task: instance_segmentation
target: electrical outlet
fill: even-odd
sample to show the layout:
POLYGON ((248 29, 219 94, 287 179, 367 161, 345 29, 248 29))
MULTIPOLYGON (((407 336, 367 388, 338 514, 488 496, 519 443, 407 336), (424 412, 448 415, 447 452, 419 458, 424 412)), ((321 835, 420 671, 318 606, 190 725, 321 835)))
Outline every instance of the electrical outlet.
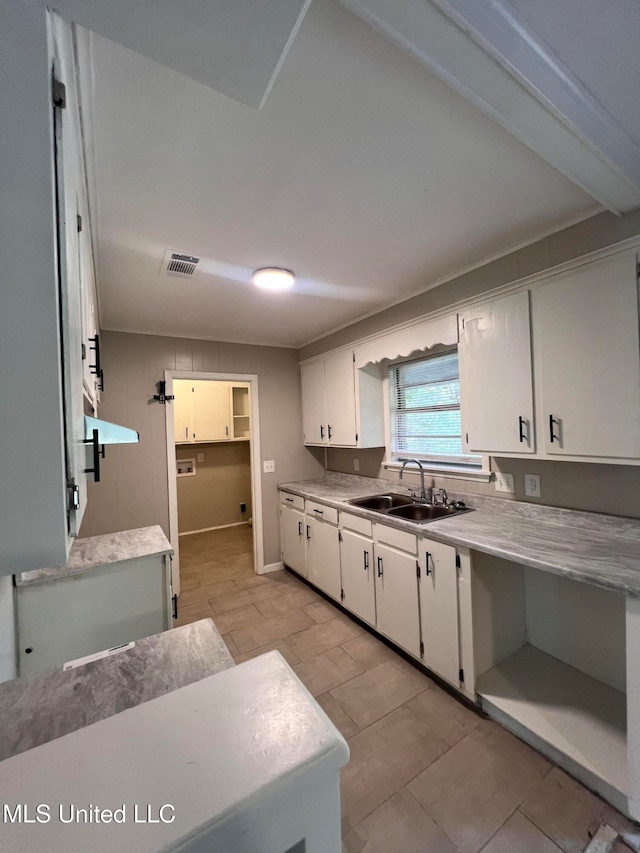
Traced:
POLYGON ((355 458, 353 461, 353 468, 355 472, 359 471, 360 469, 359 459, 355 458))
POLYGON ((275 460, 265 460, 263 463, 263 473, 275 473, 275 460))
POLYGON ((240 505, 240 511, 241 513, 245 513, 246 511, 246 504, 245 502, 241 502, 240 505))
POLYGON ((509 473, 503 473, 499 471, 495 473, 496 480, 495 481, 495 487, 496 491, 514 494, 515 491, 514 475, 509 473))
POLYGON ((205 458, 204 455, 204 453, 197 453, 197 462, 199 463, 203 463, 205 458))
POLYGON ((525 496, 539 498, 541 495, 540 476, 533 474, 524 474, 524 490, 525 496))

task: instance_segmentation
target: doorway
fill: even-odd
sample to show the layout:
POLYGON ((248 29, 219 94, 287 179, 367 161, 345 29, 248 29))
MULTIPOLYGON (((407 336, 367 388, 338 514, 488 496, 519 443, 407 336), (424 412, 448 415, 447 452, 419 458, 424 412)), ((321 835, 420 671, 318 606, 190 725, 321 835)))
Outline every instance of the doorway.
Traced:
POLYGON ((180 541, 186 542, 192 536, 199 537, 199 543, 206 547, 209 540, 212 548, 225 530, 246 542, 251 539, 253 572, 260 574, 264 572, 259 434, 258 379, 257 375, 179 371, 165 371, 166 393, 176 398, 166 406, 166 421, 170 540, 173 548, 172 581, 174 594, 180 595, 180 541), (248 463, 250 470, 248 481, 240 475, 248 463), (238 474, 237 482, 231 487, 229 478, 235 470, 238 474), (225 407, 226 418, 219 412, 225 407), (194 396, 185 397, 185 391, 194 396))

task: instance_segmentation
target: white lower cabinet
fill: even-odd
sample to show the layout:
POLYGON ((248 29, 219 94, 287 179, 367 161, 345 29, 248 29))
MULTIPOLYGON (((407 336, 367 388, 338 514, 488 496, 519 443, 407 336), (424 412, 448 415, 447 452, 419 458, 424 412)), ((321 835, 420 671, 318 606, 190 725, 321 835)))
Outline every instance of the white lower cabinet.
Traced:
POLYGON ((418 599, 418 584, 415 555, 402 552, 383 544, 377 543, 375 547, 375 558, 377 621, 377 630, 413 656, 420 659, 420 625, 418 599))
POLYGON ((376 627, 376 604, 373 542, 371 538, 344 528, 342 529, 341 556, 342 580, 342 602, 345 607, 371 626, 376 627))
POLYGON ((455 547, 422 537, 419 541, 419 555, 420 573, 419 584, 420 620, 424 665, 456 687, 460 685, 458 578, 455 547))
POLYGON ((307 577, 305 546, 305 534, 304 499, 297 496, 287 495, 283 493, 281 499, 281 550, 283 563, 304 577, 307 577))
POLYGON ((329 508, 317 509, 318 505, 307 502, 305 516, 306 552, 307 579, 338 602, 341 598, 341 579, 339 531, 337 525, 337 511, 329 508), (326 511, 328 517, 326 521, 321 515, 326 511))

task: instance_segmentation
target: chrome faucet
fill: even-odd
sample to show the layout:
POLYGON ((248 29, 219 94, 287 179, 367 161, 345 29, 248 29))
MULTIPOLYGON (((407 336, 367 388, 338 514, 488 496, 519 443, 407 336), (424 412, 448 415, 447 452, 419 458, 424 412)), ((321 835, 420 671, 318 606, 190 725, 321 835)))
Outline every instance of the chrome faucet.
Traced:
POLYGON ((421 489, 420 494, 420 498, 423 502, 427 500, 424 479, 424 469, 422 463, 417 459, 402 458, 402 459, 397 460, 402 462, 402 466, 399 475, 399 479, 403 480, 403 472, 406 465, 410 463, 414 463, 419 466, 420 472, 420 483, 421 489))
POLYGON ((448 504, 448 496, 445 488, 439 488, 441 489, 434 490, 432 496, 432 502, 434 506, 439 504, 438 497, 442 498, 441 499, 441 505, 446 507, 448 504))

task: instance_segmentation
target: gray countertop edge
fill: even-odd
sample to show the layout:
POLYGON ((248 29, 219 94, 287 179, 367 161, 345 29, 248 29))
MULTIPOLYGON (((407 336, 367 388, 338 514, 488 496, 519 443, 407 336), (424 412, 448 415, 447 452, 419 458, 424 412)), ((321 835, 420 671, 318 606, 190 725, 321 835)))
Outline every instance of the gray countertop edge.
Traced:
POLYGON ((72 545, 67 562, 63 565, 55 567, 48 567, 16 575, 16 586, 21 587, 55 581, 80 575, 97 568, 118 564, 122 564, 135 559, 173 554, 172 546, 159 525, 122 531, 91 537, 76 539, 72 545))
POLYGON ((456 499, 463 499, 475 512, 424 524, 419 524, 352 505, 347 502, 354 497, 383 492, 407 492, 403 485, 388 481, 327 472, 329 476, 321 479, 278 484, 279 489, 391 527, 455 546, 481 551, 509 561, 634 597, 640 597, 640 520, 564 509, 460 493, 450 495, 456 499))

